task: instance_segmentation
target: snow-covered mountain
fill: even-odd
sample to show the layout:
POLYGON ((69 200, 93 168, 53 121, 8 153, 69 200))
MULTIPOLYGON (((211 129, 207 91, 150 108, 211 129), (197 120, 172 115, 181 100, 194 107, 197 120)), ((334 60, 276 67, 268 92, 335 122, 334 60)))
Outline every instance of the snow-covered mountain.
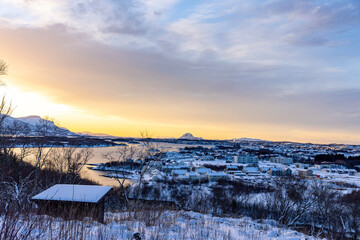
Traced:
POLYGON ((179 138, 179 139, 184 140, 203 140, 203 138, 199 137, 195 137, 190 133, 186 133, 179 138))
POLYGON ((44 119, 39 116, 31 116, 15 118, 10 116, 6 117, 3 124, 4 134, 14 135, 31 136, 45 136, 43 135, 50 136, 78 136, 77 134, 72 132, 65 128, 57 126, 53 121, 44 119))

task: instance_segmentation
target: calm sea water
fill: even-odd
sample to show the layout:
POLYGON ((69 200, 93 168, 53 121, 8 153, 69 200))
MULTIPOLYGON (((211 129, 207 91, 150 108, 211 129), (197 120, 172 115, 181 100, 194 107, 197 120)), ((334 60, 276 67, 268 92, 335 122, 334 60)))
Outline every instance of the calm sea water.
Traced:
MULTIPOLYGON (((102 185, 113 186, 119 186, 119 183, 114 179, 102 176, 105 172, 88 169, 88 165, 81 170, 81 175, 97 182, 102 185)), ((95 164, 108 162, 109 161, 102 156, 107 153, 116 151, 119 148, 123 148, 120 146, 113 147, 91 147, 92 151, 93 149, 94 157, 89 160, 88 164, 95 164)), ((181 148, 188 146, 194 146, 213 147, 210 145, 191 145, 181 144, 161 143, 156 143, 155 146, 158 149, 162 151, 177 151, 181 148)), ((140 144, 134 144, 133 146, 137 148, 141 148, 143 146, 140 144)), ((32 158, 28 156, 27 161, 31 162, 32 158)), ((131 181, 126 180, 126 184, 131 184, 131 181)))

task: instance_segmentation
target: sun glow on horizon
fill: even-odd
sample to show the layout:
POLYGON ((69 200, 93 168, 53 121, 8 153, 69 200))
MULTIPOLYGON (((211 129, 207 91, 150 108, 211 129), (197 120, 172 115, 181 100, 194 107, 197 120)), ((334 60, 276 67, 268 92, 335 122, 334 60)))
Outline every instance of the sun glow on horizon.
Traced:
MULTIPOLYGON (((55 102, 52 98, 43 93, 22 88, 7 82, 11 82, 10 77, 2 78, 6 83, 6 87, 2 87, 0 94, 5 95, 8 102, 11 102, 14 108, 12 117, 22 117, 32 115, 47 116, 52 117, 58 122, 61 127, 65 127, 71 131, 76 132, 83 132, 102 133, 122 137, 140 137, 140 132, 145 130, 155 135, 151 137, 179 137, 186 132, 192 132, 195 136, 207 139, 228 139, 246 137, 259 138, 265 140, 284 141, 289 140, 302 142, 306 142, 311 139, 315 142, 320 143, 342 142, 341 138, 345 139, 349 142, 354 142, 355 140, 339 132, 336 137, 330 137, 329 133, 320 131, 316 132, 312 131, 292 130, 291 133, 293 136, 290 140, 287 136, 273 135, 274 126, 260 126, 256 124, 248 124, 240 129, 238 125, 231 125, 224 127, 205 125, 166 124, 136 121, 129 120, 118 116, 95 114, 70 105, 55 102), (318 137, 314 139, 314 132, 318 137)), ((281 132, 283 127, 278 127, 281 132)))
POLYGON ((6 86, 1 89, 1 95, 3 96, 5 95, 8 102, 12 104, 14 110, 12 115, 15 117, 21 117, 30 115, 49 116, 58 116, 62 114, 66 114, 75 110, 71 107, 64 104, 54 103, 50 98, 39 92, 27 90, 17 86, 10 83, 9 78, 4 78, 3 81, 5 82, 6 86))
POLYGON ((9 66, 7 75, 2 77, 8 86, 0 89, 15 106, 13 116, 39 115, 52 117, 63 126, 74 132, 86 131, 126 137, 138 137, 141 130, 152 132, 154 137, 178 137, 190 131, 194 136, 209 139, 256 138, 267 140, 327 143, 360 143, 360 94, 359 69, 356 64, 359 60, 359 29, 347 27, 360 22, 360 18, 356 18, 360 5, 349 4, 339 9, 341 1, 333 0, 325 3, 316 1, 303 5, 294 5, 291 1, 249 2, 220 1, 209 4, 205 1, 197 1, 175 4, 174 0, 164 5, 141 1, 137 4, 119 1, 84 1, 80 5, 73 1, 5 1, 1 3, 0 20, 0 56, 9 66))

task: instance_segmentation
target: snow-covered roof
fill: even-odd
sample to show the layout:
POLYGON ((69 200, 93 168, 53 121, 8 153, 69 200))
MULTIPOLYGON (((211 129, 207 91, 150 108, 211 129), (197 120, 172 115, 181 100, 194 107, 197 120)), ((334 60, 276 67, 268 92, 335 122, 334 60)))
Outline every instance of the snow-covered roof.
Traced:
POLYGON ((271 171, 282 171, 282 169, 275 167, 271 167, 271 169, 270 167, 271 171))
POLYGON ((188 172, 187 175, 190 176, 199 176, 197 173, 193 172, 188 172))
POLYGON ((226 176, 228 175, 222 172, 210 172, 212 173, 207 173, 208 176, 226 176))
POLYGON ((33 197, 32 199, 37 200, 45 200, 64 201, 85 202, 96 203, 113 188, 109 186, 87 185, 83 185, 61 184, 57 184, 33 197))
POLYGON ((200 168, 196 169, 196 172, 201 173, 210 173, 211 171, 211 169, 205 168, 200 168))
POLYGON ((261 169, 262 171, 266 171, 270 169, 272 167, 270 166, 262 166, 261 169))
POLYGON ((181 169, 177 170, 172 170, 172 174, 179 175, 183 175, 187 173, 187 170, 184 170, 181 169))
POLYGON ((184 165, 168 165, 164 166, 164 169, 185 169, 189 168, 189 166, 182 164, 184 165))
POLYGON ((246 172, 254 172, 252 173, 256 172, 259 172, 259 169, 256 167, 245 167, 242 169, 246 172))

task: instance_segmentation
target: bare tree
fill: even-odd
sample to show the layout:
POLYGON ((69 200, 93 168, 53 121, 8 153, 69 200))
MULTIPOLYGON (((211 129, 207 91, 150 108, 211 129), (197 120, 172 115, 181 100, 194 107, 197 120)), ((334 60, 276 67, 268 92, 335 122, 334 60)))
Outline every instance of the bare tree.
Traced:
POLYGON ((16 209, 20 210, 25 208, 31 204, 30 197, 33 194, 34 190, 32 187, 33 180, 31 180, 32 174, 29 174, 29 175, 23 178, 20 175, 20 179, 9 179, 9 181, 6 181, 0 182, 1 189, 0 191, 0 195, 4 198, 5 202, 5 210, 7 210, 9 204, 15 205, 16 209))
POLYGON ((339 193, 335 191, 331 190, 331 185, 327 183, 324 183, 320 181, 314 181, 312 185, 312 193, 314 201, 314 211, 312 215, 315 220, 311 222, 316 222, 317 228, 317 232, 315 231, 315 227, 311 226, 314 232, 317 236, 327 233, 330 240, 334 236, 330 236, 337 231, 334 227, 335 226, 333 223, 343 221, 340 219, 342 216, 342 214, 337 214, 338 207, 340 206, 339 197, 339 193))
POLYGON ((312 197, 312 193, 309 187, 308 182, 300 179, 294 178, 289 179, 285 178, 279 181, 274 192, 270 194, 266 195, 266 204, 271 214, 280 223, 288 227, 297 225, 298 222, 307 215, 312 207, 315 203, 315 201, 312 197))
MULTIPOLYGON (((3 141, 4 139, 2 137, 5 135, 6 129, 4 125, 4 122, 7 117, 13 112, 13 108, 11 102, 9 103, 7 100, 5 95, 3 96, 2 97, 0 103, 0 133, 2 139, 0 139, 0 141, 3 141)), ((0 60, 0 76, 2 75, 6 75, 8 66, 7 65, 3 60, 0 60)), ((0 86, 5 86, 5 82, 3 82, 0 78, 0 86)))
POLYGON ((147 132, 142 132, 140 133, 142 140, 141 139, 142 146, 130 146, 120 147, 115 151, 110 152, 103 155, 103 157, 109 161, 108 166, 112 166, 112 177, 117 180, 120 186, 122 196, 125 201, 125 207, 130 210, 136 218, 136 213, 139 209, 139 205, 141 193, 141 190, 143 186, 145 177, 152 169, 154 169, 159 161, 161 153, 158 149, 156 144, 151 140, 151 135, 147 132), (134 172, 134 167, 137 176, 134 180, 134 186, 133 184, 130 194, 133 201, 130 207, 129 195, 127 188, 127 184, 126 180, 129 174, 127 170, 134 172), (125 162, 129 159, 131 159, 134 161, 125 162))
POLYGON ((345 224, 344 225, 346 224, 348 234, 353 237, 350 239, 360 239, 360 191, 355 191, 355 190, 350 193, 342 197, 342 201, 346 208, 343 215, 345 224))
POLYGON ((152 170, 159 164, 162 153, 159 149, 159 148, 158 144, 154 143, 152 140, 152 136, 149 132, 145 131, 141 131, 140 135, 142 139, 143 147, 141 150, 140 159, 140 166, 139 177, 136 185, 134 191, 135 189, 134 194, 135 202, 133 206, 134 217, 135 216, 136 218, 136 214, 139 209, 139 202, 141 194, 140 194, 144 183, 144 179, 145 175, 149 173, 152 170))
POLYGON ((61 148, 54 148, 51 152, 45 164, 46 168, 65 174, 66 179, 62 179, 63 175, 59 174, 59 182, 75 183, 80 177, 80 173, 83 168, 94 155, 92 149, 86 148, 82 149, 74 148, 65 147, 61 148))
POLYGON ((54 146, 48 144, 50 137, 56 136, 61 134, 63 130, 56 124, 54 119, 47 116, 39 120, 39 122, 35 125, 35 129, 33 134, 37 137, 37 141, 35 142, 33 150, 35 170, 36 171, 35 176, 35 185, 38 186, 39 171, 44 167, 47 162, 50 155, 54 148, 54 146))
MULTIPOLYGON (((4 169, 8 169, 8 171, 0 171, 1 187, 1 196, 7 198, 8 203, 15 203, 20 209, 24 200, 28 200, 25 193, 30 188, 31 182, 30 178, 31 174, 27 176, 22 176, 22 161, 28 154, 28 149, 24 148, 20 148, 15 153, 14 148, 19 147, 14 139, 21 134, 28 130, 25 126, 17 121, 6 122, 6 119, 10 116, 13 111, 12 103, 7 100, 5 95, 0 98, 0 153, 2 162, 1 164, 4 169)), ((8 65, 2 60, 0 60, 0 77, 7 74, 8 65)), ((6 86, 5 82, 0 79, 0 87, 6 86)))
POLYGON ((123 147, 119 147, 114 151, 113 151, 103 154, 103 157, 109 161, 109 165, 114 165, 113 172, 114 174, 111 176, 119 183, 120 187, 122 196, 125 201, 125 207, 129 209, 129 199, 126 188, 127 186, 126 181, 128 173, 127 172, 124 163, 129 159, 133 160, 134 159, 139 156, 139 149, 133 146, 121 146, 123 147))

